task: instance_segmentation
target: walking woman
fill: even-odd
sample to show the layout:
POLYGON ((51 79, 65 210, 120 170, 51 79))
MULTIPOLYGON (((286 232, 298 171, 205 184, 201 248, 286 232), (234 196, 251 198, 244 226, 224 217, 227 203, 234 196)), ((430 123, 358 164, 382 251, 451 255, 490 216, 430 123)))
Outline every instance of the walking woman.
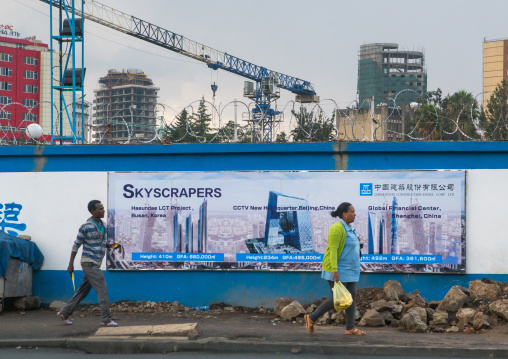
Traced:
MULTIPOLYGON (((365 332, 355 328, 355 311, 357 284, 360 274, 360 244, 354 229, 350 224, 354 222, 356 215, 354 207, 350 203, 344 202, 340 204, 336 210, 331 212, 332 217, 338 217, 339 221, 332 225, 328 233, 328 239, 326 251, 322 263, 322 278, 328 281, 328 283, 331 291, 335 282, 341 281, 342 283, 352 295, 353 301, 352 305, 345 310, 346 318, 346 327, 345 334, 350 335, 365 335, 365 332)), ((322 303, 313 313, 305 316, 306 328, 312 334, 314 334, 314 323, 326 312, 334 308, 332 295, 330 298, 322 303)))

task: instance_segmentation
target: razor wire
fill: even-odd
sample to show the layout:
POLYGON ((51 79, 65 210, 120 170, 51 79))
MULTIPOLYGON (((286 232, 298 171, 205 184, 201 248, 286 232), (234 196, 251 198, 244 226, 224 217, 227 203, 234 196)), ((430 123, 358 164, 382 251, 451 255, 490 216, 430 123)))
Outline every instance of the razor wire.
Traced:
MULTIPOLYGON (((442 140, 452 139, 456 140, 475 141, 490 139, 501 129, 508 129, 508 124, 504 114, 500 112, 490 131, 485 130, 485 122, 481 123, 479 116, 480 110, 477 98, 486 93, 495 94, 491 92, 482 92, 473 97, 469 102, 461 103, 457 115, 452 118, 444 116, 435 106, 430 110, 421 101, 414 107, 406 105, 401 106, 397 104, 398 97, 406 92, 415 92, 411 89, 405 89, 400 91, 391 98, 392 104, 384 104, 369 108, 364 100, 360 103, 354 100, 342 109, 334 99, 325 99, 318 103, 305 104, 294 101, 289 101, 279 108, 275 100, 272 104, 278 117, 272 123, 272 138, 284 132, 290 141, 297 128, 304 141, 312 141, 323 123, 331 124, 332 132, 330 136, 334 141, 386 141, 385 134, 396 135, 402 141, 425 141, 438 138, 442 140), (397 130, 391 123, 403 124, 403 106, 407 114, 415 113, 403 131, 397 130), (387 106, 388 114, 381 119, 378 108, 387 106), (465 125, 474 127, 474 134, 465 132, 465 125)), ((125 114, 125 109, 115 111, 111 105, 107 103, 105 119, 79 113, 84 118, 81 130, 85 144, 100 144, 203 143, 235 142, 233 130, 237 132, 236 142, 256 142, 260 140, 259 131, 268 115, 259 108, 257 116, 253 116, 253 109, 260 106, 253 101, 230 100, 223 105, 200 98, 193 101, 183 108, 162 103, 156 103, 153 110, 129 108, 129 114, 125 114), (196 132, 195 122, 199 118, 198 104, 204 105, 208 116, 210 133, 204 134, 196 132), (168 134, 175 128, 183 110, 187 112, 184 134, 176 138, 169 138, 168 134), (241 118, 233 122, 231 114, 227 113, 233 106, 241 109, 241 118), (134 120, 142 115, 150 119, 150 125, 134 120), (114 136, 114 132, 124 131, 127 136, 114 136), (141 132, 142 136, 136 137, 141 132)), ((21 103, 8 103, 0 104, 0 145, 19 145, 31 142, 40 145, 47 145, 51 142, 48 138, 49 133, 44 133, 46 139, 38 140, 28 139, 25 135, 27 125, 39 122, 24 120, 13 125, 12 113, 17 105, 26 118, 31 118, 42 104, 53 105, 55 114, 53 132, 56 133, 67 116, 63 116, 55 104, 48 101, 42 101, 33 106, 28 106, 21 103)), ((69 127, 64 129, 67 135, 77 138, 69 122, 69 127)), ((43 115, 39 110, 39 121, 43 115)), ((89 109, 93 106, 87 103, 89 109)))

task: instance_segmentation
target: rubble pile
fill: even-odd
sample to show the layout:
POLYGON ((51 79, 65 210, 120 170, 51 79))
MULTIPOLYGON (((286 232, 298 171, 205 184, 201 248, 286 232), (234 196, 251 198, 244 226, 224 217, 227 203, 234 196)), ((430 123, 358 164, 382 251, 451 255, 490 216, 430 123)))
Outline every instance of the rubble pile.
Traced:
MULTIPOLYGON (((431 332, 444 332, 451 333, 462 332, 469 333, 482 332, 503 322, 508 322, 508 284, 487 279, 471 281, 468 288, 453 286, 441 301, 427 301, 418 290, 407 294, 397 280, 390 280, 385 283, 383 288, 363 288, 358 290, 356 301, 356 309, 355 318, 358 322, 358 326, 387 326, 396 327, 403 331, 418 333, 431 332)), ((304 307, 293 298, 276 298, 275 312, 283 321, 303 322, 302 318, 304 314, 313 312, 322 302, 318 301, 304 307)), ((345 324, 344 312, 338 313, 331 311, 324 314, 315 324, 319 325, 328 324, 334 325, 345 324)))
MULTIPOLYGON (((223 303, 216 303, 209 306, 191 307, 185 306, 177 301, 170 302, 166 301, 153 302, 151 301, 122 301, 110 304, 110 308, 113 313, 116 312, 156 314, 168 314, 175 317, 213 317, 219 315, 236 313, 273 314, 273 310, 265 308, 251 308, 239 306, 233 306, 223 303)), ((83 318, 86 314, 91 312, 98 316, 101 308, 97 305, 80 305, 79 309, 83 318)), ((55 311, 59 311, 66 303, 59 301, 55 301, 50 304, 49 308, 55 311)))

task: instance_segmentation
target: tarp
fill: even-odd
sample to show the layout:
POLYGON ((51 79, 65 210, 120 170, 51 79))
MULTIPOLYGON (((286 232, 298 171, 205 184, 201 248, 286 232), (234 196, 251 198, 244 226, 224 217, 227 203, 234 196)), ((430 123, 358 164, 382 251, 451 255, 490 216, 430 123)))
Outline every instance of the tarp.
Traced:
POLYGON ((31 265, 32 269, 37 270, 41 268, 44 258, 44 256, 35 243, 9 235, 2 231, 0 231, 0 277, 5 277, 10 257, 16 258, 31 265))

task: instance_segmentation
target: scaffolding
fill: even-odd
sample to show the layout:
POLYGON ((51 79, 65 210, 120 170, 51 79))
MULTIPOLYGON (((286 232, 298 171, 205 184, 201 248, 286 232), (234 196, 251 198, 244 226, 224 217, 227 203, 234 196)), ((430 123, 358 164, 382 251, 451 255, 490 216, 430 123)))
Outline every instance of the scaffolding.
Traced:
POLYGON ((97 125, 93 135, 94 140, 98 142, 106 135, 105 142, 129 142, 133 143, 150 141, 154 136, 157 124, 155 110, 157 102, 159 88, 155 87, 152 80, 140 69, 130 69, 119 71, 112 68, 105 77, 101 77, 99 81, 99 89, 94 90, 95 95, 94 104, 94 112, 97 125))
POLYGON ((359 107, 368 107, 371 105, 369 101, 374 96, 374 105, 384 103, 397 106, 414 102, 425 95, 427 91, 427 75, 426 71, 423 51, 403 51, 398 49, 398 44, 390 43, 373 43, 371 44, 365 44, 360 46, 358 67, 358 97, 359 107))

